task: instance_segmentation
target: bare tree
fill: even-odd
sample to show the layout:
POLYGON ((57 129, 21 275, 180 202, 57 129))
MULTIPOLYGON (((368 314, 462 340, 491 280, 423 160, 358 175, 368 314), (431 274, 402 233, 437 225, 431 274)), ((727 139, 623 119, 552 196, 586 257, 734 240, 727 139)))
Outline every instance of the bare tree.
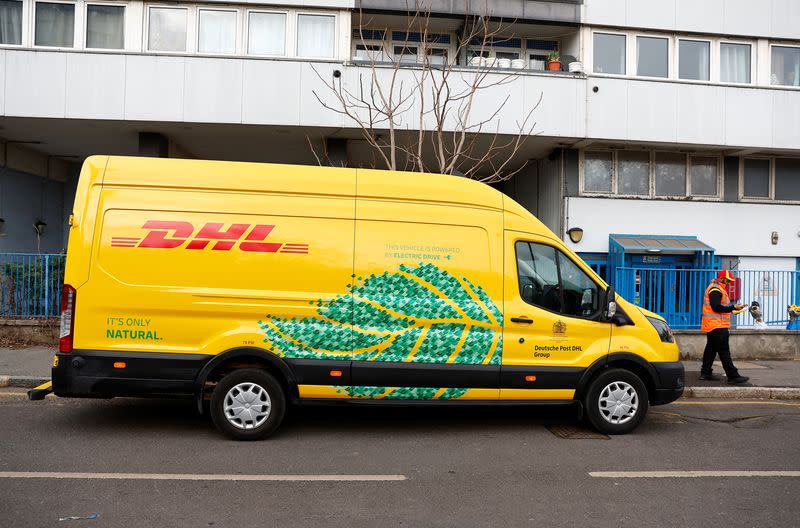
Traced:
POLYGON ((509 101, 510 95, 488 101, 489 90, 522 81, 517 73, 498 71, 480 57, 486 56, 490 46, 511 37, 510 25, 490 20, 489 16, 465 16, 455 47, 455 58, 434 49, 438 33, 432 32, 430 11, 408 9, 404 29, 405 40, 397 45, 401 53, 393 53, 380 45, 369 44, 365 31, 375 31, 383 35, 398 28, 374 28, 374 21, 359 11, 357 24, 358 48, 363 54, 363 71, 349 84, 340 76, 330 78, 313 69, 326 88, 313 94, 323 107, 344 116, 360 130, 363 138, 376 155, 380 166, 387 169, 462 175, 489 183, 508 179, 525 166, 511 167, 511 162, 535 129, 534 112, 541 102, 541 93, 535 105, 522 109, 521 116, 514 124, 513 133, 501 133, 499 117, 509 101), (467 57, 469 49, 478 57, 469 68, 458 64, 458 59, 467 57), (411 42, 411 35, 420 36, 411 42))

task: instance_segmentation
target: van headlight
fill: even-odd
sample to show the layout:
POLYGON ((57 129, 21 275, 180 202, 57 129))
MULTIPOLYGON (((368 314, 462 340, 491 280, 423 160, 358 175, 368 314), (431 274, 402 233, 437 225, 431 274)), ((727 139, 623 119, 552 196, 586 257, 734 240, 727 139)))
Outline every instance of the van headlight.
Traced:
POLYGON ((662 342, 669 343, 674 343, 675 341, 674 336, 668 324, 663 320, 651 317, 647 317, 648 320, 658 333, 660 338, 662 342))

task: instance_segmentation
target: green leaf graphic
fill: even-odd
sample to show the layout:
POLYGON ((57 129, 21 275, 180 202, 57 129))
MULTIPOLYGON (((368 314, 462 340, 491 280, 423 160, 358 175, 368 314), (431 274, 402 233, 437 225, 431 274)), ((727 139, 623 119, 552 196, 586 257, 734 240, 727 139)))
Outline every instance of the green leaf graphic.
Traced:
MULTIPOLYGON (((259 323, 269 349, 280 356, 292 358, 403 362, 476 364, 499 365, 502 352, 502 313, 482 288, 433 265, 420 263, 416 266, 401 265, 396 271, 362 277, 347 286, 348 294, 311 303, 318 307, 314 316, 299 318, 268 317, 259 323)), ((461 397, 468 389, 395 387, 336 387, 354 398, 424 399, 447 399, 461 397)))

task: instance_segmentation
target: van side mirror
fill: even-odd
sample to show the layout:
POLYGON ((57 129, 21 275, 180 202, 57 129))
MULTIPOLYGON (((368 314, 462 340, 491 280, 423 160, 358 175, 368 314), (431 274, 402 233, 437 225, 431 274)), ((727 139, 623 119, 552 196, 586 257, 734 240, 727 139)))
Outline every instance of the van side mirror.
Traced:
POLYGON ((616 296, 614 288, 610 285, 606 291, 605 301, 606 299, 605 312, 605 318, 607 321, 611 321, 616 313, 617 309, 616 296))
POLYGON ((532 284, 524 284, 522 291, 522 296, 523 300, 527 302, 532 303, 534 294, 534 289, 532 284))

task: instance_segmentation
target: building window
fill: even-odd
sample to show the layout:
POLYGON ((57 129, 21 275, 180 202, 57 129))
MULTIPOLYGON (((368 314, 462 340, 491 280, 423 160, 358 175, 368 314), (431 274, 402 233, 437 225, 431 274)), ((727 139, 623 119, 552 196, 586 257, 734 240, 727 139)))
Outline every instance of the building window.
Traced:
POLYGON ((751 81, 751 45, 747 44, 727 43, 720 43, 720 82, 743 83, 749 84, 751 81))
POLYGON ((125 7, 118 5, 87 5, 86 48, 103 49, 124 49, 124 21, 125 7))
POLYGON ((37 2, 35 8, 35 46, 61 47, 74 47, 74 33, 75 5, 64 3, 37 2))
POLYGON ((772 63, 771 84, 776 85, 800 87, 800 47, 772 46, 772 63))
POLYGON ((14 0, 0 0, 0 44, 7 45, 20 45, 22 41, 22 2, 14 0))
POLYGON ((426 53, 429 65, 442 66, 448 64, 448 50, 444 48, 426 48, 426 53))
POLYGON ((286 55, 286 29, 287 15, 283 13, 259 12, 250 12, 248 23, 248 53, 256 55, 277 56, 282 56, 286 55))
POLYGON ((187 26, 188 10, 183 8, 149 7, 148 48, 152 51, 181 52, 187 51, 187 26))
POLYGON ((637 75, 647 77, 658 77, 667 78, 669 75, 669 39, 665 38, 649 37, 638 36, 637 39, 637 75))
POLYGON ((413 63, 417 62, 418 51, 418 47, 414 46, 393 46, 393 54, 396 60, 402 63, 413 63))
POLYGON ((357 28, 353 30, 352 40, 354 44, 353 60, 381 62, 387 62, 389 58, 386 52, 385 41, 386 32, 382 30, 361 29, 357 28))
POLYGON ((621 195, 644 196, 650 196, 650 152, 620 151, 617 156, 618 177, 617 186, 617 193, 621 195))
POLYGON ((779 200, 800 201, 800 159, 777 158, 775 161, 775 174, 774 199, 779 200))
POLYGON ((297 56, 304 57, 333 58, 335 54, 336 34, 336 20, 334 16, 328 15, 320 15, 302 14, 298 16, 297 39, 297 56))
POLYGON ((746 158, 744 162, 743 187, 743 197, 754 198, 770 198, 770 160, 766 159, 750 159, 746 158))
POLYGON ((686 155, 675 153, 657 152, 655 155, 655 194, 658 197, 675 196, 686 196, 686 155))
POLYGON ((626 35, 599 33, 594 33, 593 42, 593 72, 600 73, 624 75, 626 72, 626 35))
POLYGON ((237 11, 231 11, 204 9, 199 9, 198 51, 202 53, 229 54, 235 53, 236 49, 236 41, 237 11))
POLYGON ((698 157, 692 156, 690 159, 691 167, 690 171, 691 183, 691 195, 696 196, 718 196, 719 192, 718 187, 718 180, 719 158, 713 157, 698 157))
POLYGON ((612 193, 613 161, 612 152, 592 152, 590 151, 585 153, 584 160, 584 178, 583 187, 585 192, 596 193, 612 193))
POLYGON ((680 39, 679 42, 679 79, 707 81, 710 79, 710 42, 680 39))

